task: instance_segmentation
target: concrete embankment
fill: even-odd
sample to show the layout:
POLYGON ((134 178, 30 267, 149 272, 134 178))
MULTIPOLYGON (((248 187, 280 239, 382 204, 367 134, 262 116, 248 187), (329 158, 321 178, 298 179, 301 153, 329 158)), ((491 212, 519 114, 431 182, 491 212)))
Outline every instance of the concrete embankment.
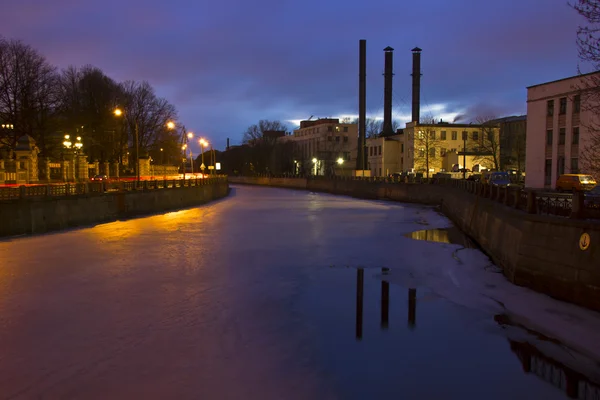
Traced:
POLYGON ((335 180, 317 179, 229 177, 230 183, 236 183, 304 189, 369 199, 387 199, 402 202, 436 205, 440 205, 443 212, 464 232, 477 242, 496 264, 502 268, 506 277, 515 284, 528 287, 554 297, 600 311, 600 223, 583 220, 575 220, 561 217, 530 214, 455 187, 429 184, 391 183, 356 180, 335 180))
POLYGON ((153 189, 96 193, 43 197, 28 197, 0 202, 0 237, 28 234, 35 234, 94 224, 199 205, 217 199, 227 196, 229 188, 226 178, 219 178, 196 185, 189 183, 184 186, 153 189))

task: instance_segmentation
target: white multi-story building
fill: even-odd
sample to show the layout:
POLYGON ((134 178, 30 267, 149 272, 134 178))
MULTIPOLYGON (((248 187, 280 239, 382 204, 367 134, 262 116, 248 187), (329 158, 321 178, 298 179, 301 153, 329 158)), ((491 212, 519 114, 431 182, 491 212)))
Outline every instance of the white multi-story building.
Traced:
POLYGON ((345 123, 340 123, 339 119, 323 119, 300 121, 300 128, 294 131, 292 135, 284 139, 294 142, 294 160, 296 173, 315 175, 350 174, 356 167, 356 162, 358 138, 358 129, 357 124, 345 123))
POLYGON ((600 78, 600 71, 590 74, 580 75, 527 87, 527 116, 526 173, 525 186, 533 188, 555 188, 558 176, 565 173, 589 173, 581 159, 582 152, 591 141, 591 133, 588 127, 595 123, 593 112, 582 106, 590 83, 600 78))

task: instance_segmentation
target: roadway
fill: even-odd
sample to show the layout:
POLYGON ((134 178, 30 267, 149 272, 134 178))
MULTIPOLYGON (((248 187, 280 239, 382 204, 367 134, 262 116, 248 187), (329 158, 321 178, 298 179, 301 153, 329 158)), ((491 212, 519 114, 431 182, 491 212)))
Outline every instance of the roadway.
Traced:
MULTIPOLYGON (((405 236, 413 231, 449 226, 448 221, 431 208, 348 198, 291 190, 237 186, 229 198, 197 208, 58 233, 0 241, 0 399, 169 399, 366 399, 405 398, 566 399, 564 391, 532 374, 525 374, 506 334, 507 327, 493 320, 502 307, 478 294, 487 287, 511 288, 480 251, 446 243, 418 241, 405 236), (473 271, 480 271, 494 280, 476 291, 473 271)), ((524 329, 512 327, 511 339, 537 345, 541 339, 524 329)), ((533 294, 540 302, 551 301, 544 296, 533 294)))

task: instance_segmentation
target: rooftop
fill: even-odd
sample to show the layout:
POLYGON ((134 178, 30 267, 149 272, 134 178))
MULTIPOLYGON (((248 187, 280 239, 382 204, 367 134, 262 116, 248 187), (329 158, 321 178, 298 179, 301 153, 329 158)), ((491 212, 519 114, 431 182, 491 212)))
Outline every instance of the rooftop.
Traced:
POLYGON ((595 71, 588 73, 584 74, 580 74, 568 77, 555 80, 530 86, 527 87, 527 89, 541 86, 554 83, 573 79, 590 76, 596 74, 600 74, 600 71, 595 71))

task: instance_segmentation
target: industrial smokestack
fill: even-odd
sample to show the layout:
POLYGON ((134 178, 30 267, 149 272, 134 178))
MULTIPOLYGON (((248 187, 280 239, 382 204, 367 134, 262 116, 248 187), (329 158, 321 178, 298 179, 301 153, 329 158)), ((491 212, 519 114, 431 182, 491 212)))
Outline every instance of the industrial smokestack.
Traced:
POLYGON ((230 145, 229 138, 227 138, 227 141, 226 150, 229 150, 230 145))
POLYGON ((357 170, 365 170, 366 168, 367 157, 366 138, 366 40, 362 39, 359 42, 359 107, 358 128, 359 134, 358 138, 357 161, 357 170))
POLYGON ((384 116, 382 133, 385 135, 389 135, 394 133, 392 127, 392 91, 393 69, 393 51, 394 49, 388 46, 384 49, 385 55, 384 85, 384 116))
POLYGON ((412 81, 412 122, 416 122, 419 123, 420 119, 420 79, 422 75, 421 72, 421 53, 422 49, 416 47, 411 50, 413 53, 413 60, 412 81))

